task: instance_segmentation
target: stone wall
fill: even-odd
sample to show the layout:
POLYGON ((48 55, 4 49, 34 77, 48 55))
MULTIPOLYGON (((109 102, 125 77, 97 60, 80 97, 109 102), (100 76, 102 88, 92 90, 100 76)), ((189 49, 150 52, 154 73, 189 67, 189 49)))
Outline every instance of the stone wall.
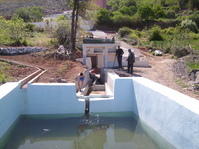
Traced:
POLYGON ((6 47, 4 48, 0 48, 0 55, 16 55, 25 54, 38 52, 47 50, 46 48, 38 47, 6 47))

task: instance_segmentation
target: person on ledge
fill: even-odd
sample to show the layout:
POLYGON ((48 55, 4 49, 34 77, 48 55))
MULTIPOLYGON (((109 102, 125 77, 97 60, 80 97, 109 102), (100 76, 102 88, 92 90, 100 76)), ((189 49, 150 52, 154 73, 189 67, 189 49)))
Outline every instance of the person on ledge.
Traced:
POLYGON ((119 69, 122 69, 122 57, 124 53, 124 52, 120 47, 119 45, 117 51, 116 49, 116 54, 118 62, 119 69))
POLYGON ((129 54, 127 59, 128 63, 128 73, 133 74, 133 66, 135 61, 135 57, 134 52, 131 51, 131 49, 128 49, 129 54))
POLYGON ((77 85, 78 89, 77 91, 81 91, 79 92, 83 91, 81 90, 83 87, 84 82, 85 78, 84 74, 81 72, 78 77, 76 77, 77 84, 78 86, 77 85))

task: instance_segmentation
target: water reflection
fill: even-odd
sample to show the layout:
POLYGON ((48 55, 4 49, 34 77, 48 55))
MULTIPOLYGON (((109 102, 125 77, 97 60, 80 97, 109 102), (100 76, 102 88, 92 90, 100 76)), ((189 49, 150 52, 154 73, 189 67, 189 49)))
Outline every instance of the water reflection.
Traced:
POLYGON ((147 149, 158 149, 160 148, 143 130, 140 124, 136 120, 131 117, 105 117, 93 116, 88 119, 84 117, 78 118, 52 119, 28 119, 24 118, 20 120, 13 132, 11 137, 6 145, 3 149, 147 149))

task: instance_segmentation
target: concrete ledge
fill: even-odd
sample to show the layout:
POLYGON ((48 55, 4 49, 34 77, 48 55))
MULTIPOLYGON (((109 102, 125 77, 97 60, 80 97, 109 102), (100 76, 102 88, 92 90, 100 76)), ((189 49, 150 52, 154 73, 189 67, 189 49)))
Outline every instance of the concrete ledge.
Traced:
POLYGON ((134 100, 135 100, 136 107, 133 112, 137 114, 138 117, 157 132, 164 138, 178 149, 199 149, 199 101, 178 92, 174 90, 144 78, 133 78, 133 88, 135 96, 134 100))
POLYGON ((3 97, 7 95, 8 94, 19 85, 19 83, 13 82, 8 82, 10 83, 6 83, 0 86, 0 100, 3 100, 3 97))
POLYGON ((0 100, 0 140, 7 131, 17 119, 20 116, 24 109, 24 99, 25 101, 24 94, 24 90, 21 90, 19 84, 20 83, 7 83, 1 86, 0 87, 1 91, 0 100))

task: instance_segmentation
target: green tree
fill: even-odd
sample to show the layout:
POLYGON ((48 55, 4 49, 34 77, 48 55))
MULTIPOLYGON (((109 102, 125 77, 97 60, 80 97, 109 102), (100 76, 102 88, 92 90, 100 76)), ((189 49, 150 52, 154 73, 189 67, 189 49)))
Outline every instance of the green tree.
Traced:
POLYGON ((153 9, 154 13, 154 17, 157 18, 161 18, 166 16, 165 12, 164 11, 163 7, 159 6, 155 6, 153 9))
POLYGON ((123 7, 132 7, 132 6, 136 7, 136 1, 132 0, 109 0, 108 2, 108 6, 111 7, 111 10, 116 11, 122 8, 123 7))
POLYGON ((70 5, 71 3, 72 11, 72 16, 71 20, 72 18, 71 25, 71 35, 70 50, 76 50, 76 38, 78 27, 79 16, 85 16, 86 12, 86 11, 88 8, 91 1, 89 0, 71 0, 70 5))
POLYGON ((100 9, 97 14, 97 24, 106 24, 107 25, 111 23, 111 19, 112 15, 111 11, 110 11, 106 9, 100 9))
POLYGON ((118 10, 123 14, 128 15, 133 15, 137 12, 137 8, 135 6, 131 6, 127 7, 128 6, 124 6, 118 10))
POLYGON ((59 45, 65 45, 63 46, 69 48, 70 42, 71 33, 70 32, 70 26, 69 24, 66 20, 62 20, 58 22, 58 26, 54 34, 56 39, 57 39, 59 45))
POLYGON ((32 22, 41 21, 43 16, 43 9, 41 7, 37 7, 35 6, 33 7, 26 7, 17 9, 14 15, 15 18, 21 18, 26 22, 32 22))
POLYGON ((151 31, 149 38, 149 41, 160 41, 164 40, 161 34, 160 28, 155 26, 155 27, 152 28, 151 31))
POLYGON ((185 19, 187 20, 183 20, 181 23, 181 28, 186 29, 193 32, 198 33, 198 28, 195 22, 191 21, 193 20, 185 19))
POLYGON ((27 34, 26 33, 26 25, 22 19, 11 19, 13 20, 9 21, 8 25, 9 31, 8 31, 10 38, 13 42, 14 45, 18 46, 22 45, 24 41, 27 34))
POLYGON ((153 19, 155 15, 153 9, 151 5, 143 5, 138 8, 138 13, 141 18, 142 19, 146 20, 153 19))
POLYGON ((19 46, 24 44, 25 39, 27 35, 26 29, 27 31, 26 25, 22 19, 18 19, 6 20, 4 18, 0 18, 0 44, 7 45, 14 45, 19 46))

